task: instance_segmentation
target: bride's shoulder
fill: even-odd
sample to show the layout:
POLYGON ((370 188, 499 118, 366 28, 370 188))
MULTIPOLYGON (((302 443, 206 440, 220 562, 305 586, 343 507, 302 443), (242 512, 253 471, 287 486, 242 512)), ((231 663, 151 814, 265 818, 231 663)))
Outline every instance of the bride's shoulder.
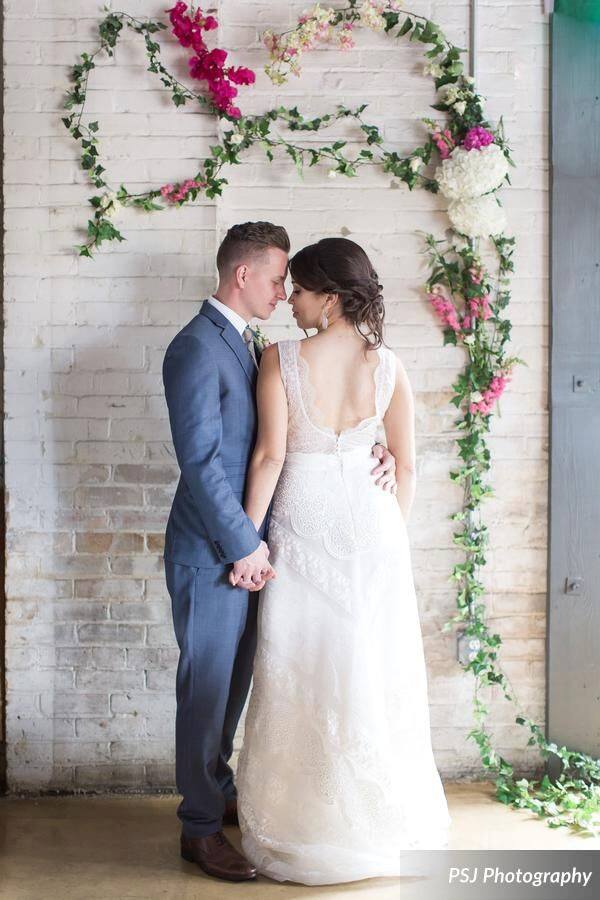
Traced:
POLYGON ((383 344, 379 346, 377 351, 379 355, 381 360, 385 362, 388 368, 394 369, 398 361, 398 357, 395 351, 388 347, 383 344))
POLYGON ((278 351, 280 355, 288 353, 293 350, 298 343, 298 341, 294 339, 290 338, 284 338, 286 339, 281 339, 276 342, 270 344, 269 347, 277 348, 274 352, 278 351))

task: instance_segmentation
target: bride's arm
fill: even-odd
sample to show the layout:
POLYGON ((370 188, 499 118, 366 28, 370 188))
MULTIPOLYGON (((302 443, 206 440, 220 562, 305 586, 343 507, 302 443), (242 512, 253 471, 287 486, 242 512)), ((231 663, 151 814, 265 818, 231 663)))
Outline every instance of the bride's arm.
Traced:
POLYGON ((397 357, 395 386, 391 401, 383 419, 388 448, 396 460, 396 474, 397 490, 396 494, 405 522, 407 522, 414 498, 416 483, 415 430, 414 420, 415 416, 413 395, 407 374, 401 361, 397 357))
POLYGON ((281 380, 278 347, 274 344, 265 348, 261 356, 257 385, 258 430, 257 439, 249 467, 245 494, 244 509, 258 530, 264 519, 276 487, 285 457, 286 447, 288 410, 285 389, 281 380))

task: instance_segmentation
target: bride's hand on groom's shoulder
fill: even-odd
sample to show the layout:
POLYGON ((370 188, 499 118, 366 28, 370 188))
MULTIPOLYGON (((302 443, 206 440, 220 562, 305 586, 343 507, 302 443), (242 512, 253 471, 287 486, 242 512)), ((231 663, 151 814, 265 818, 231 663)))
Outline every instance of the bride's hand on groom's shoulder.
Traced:
POLYGON ((392 493, 396 493, 396 479, 395 475, 396 469, 396 462, 395 458, 386 447, 378 443, 372 447, 372 455, 379 460, 379 464, 373 469, 371 473, 376 479, 375 483, 381 488, 386 491, 392 493))
POLYGON ((235 562, 229 575, 229 581, 232 586, 251 591, 259 591, 269 579, 277 577, 275 571, 268 561, 269 549, 265 542, 261 541, 257 549, 247 556, 235 562))

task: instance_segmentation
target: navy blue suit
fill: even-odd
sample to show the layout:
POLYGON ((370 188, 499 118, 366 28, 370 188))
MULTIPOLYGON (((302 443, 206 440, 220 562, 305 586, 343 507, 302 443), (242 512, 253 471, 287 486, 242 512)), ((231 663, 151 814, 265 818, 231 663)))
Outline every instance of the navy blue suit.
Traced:
POLYGON ((234 734, 249 690, 256 639, 257 593, 230 586, 228 579, 230 564, 255 550, 268 529, 268 513, 258 532, 242 507, 247 469, 256 439, 257 423, 255 391, 257 371, 239 331, 215 308, 205 300, 198 315, 177 334, 165 352, 163 378, 174 447, 181 473, 166 529, 164 558, 167 586, 171 597, 174 627, 180 653, 176 679, 176 783, 183 798, 177 810, 185 835, 198 838, 219 830, 226 802, 236 796, 229 761, 232 751, 234 734))

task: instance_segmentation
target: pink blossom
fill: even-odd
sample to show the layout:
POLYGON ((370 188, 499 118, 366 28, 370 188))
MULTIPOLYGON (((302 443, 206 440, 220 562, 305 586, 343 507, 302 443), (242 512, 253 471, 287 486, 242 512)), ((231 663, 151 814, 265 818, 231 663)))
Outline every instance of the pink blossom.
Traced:
POLYGON ((482 319, 484 321, 490 318, 493 314, 489 302, 489 295, 471 298, 466 302, 473 317, 482 319))
POLYGON ((437 131, 432 133, 432 139, 436 145, 442 159, 447 159, 455 146, 455 142, 449 129, 445 129, 443 132, 437 131))
POLYGON ((338 40, 338 46, 344 51, 355 47, 355 43, 352 32, 353 32, 353 23, 349 22, 345 22, 339 35, 338 40))
POLYGON ((459 321, 457 312, 452 301, 441 294, 439 290, 433 290, 427 295, 442 324, 457 332, 461 331, 461 326, 459 321))
POLYGON ((185 179, 177 188, 170 183, 163 186, 160 190, 161 195, 169 202, 173 203, 185 200, 189 192, 196 188, 207 187, 207 182, 198 181, 191 179, 185 179))
POLYGON ((463 146, 468 150, 476 149, 480 149, 494 142, 494 135, 488 130, 481 126, 474 126, 467 132, 462 142, 463 146))
POLYGON ((468 270, 472 282, 476 284, 480 284, 482 282, 484 275, 483 269, 475 266, 471 266, 468 270))
POLYGON ((255 83, 255 73, 251 70, 242 66, 236 68, 232 67, 228 70, 229 79, 235 83, 241 85, 249 85, 255 83))
POLYGON ((234 84, 249 85, 255 83, 255 73, 244 66, 224 68, 228 52, 220 48, 215 48, 209 51, 204 42, 202 32, 213 30, 218 27, 218 20, 212 15, 204 16, 201 9, 197 9, 192 17, 187 12, 187 3, 178 2, 168 11, 173 33, 183 47, 192 47, 195 54, 188 61, 191 78, 206 81, 213 105, 231 118, 241 118, 240 108, 232 105, 231 101, 238 93, 234 84))
POLYGON ((512 379, 510 372, 506 372, 493 376, 487 389, 483 392, 481 401, 471 403, 469 409, 472 414, 479 413, 486 415, 492 411, 494 403, 498 400, 504 391, 508 382, 512 379))

